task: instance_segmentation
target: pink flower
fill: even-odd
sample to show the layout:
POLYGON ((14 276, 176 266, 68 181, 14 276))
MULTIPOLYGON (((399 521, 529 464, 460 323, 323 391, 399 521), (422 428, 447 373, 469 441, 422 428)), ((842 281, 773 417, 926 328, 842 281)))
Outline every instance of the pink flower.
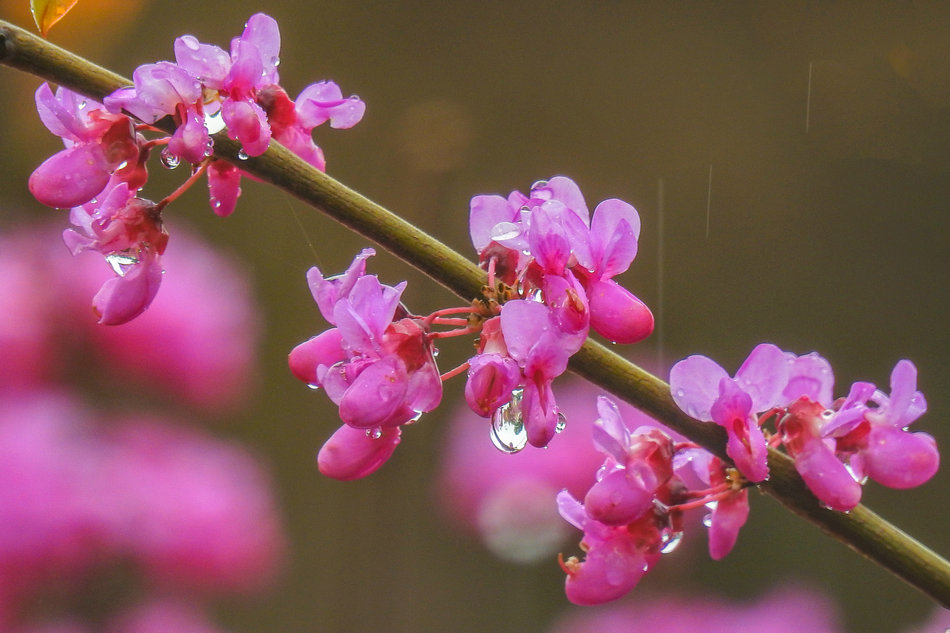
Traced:
POLYGON ((98 103, 63 88, 58 88, 55 95, 45 82, 36 92, 36 104, 39 115, 45 126, 54 134, 61 137, 66 148, 49 158, 34 171, 29 180, 30 192, 42 203, 52 207, 69 208, 87 203, 105 189, 113 172, 122 169, 125 179, 131 182, 135 190, 144 183, 144 175, 136 171, 140 151, 135 133, 129 118, 123 115, 109 113, 98 103))
POLYGON ((784 353, 772 344, 761 344, 754 349, 732 379, 724 369, 707 357, 694 355, 675 364, 670 371, 670 385, 674 401, 688 415, 702 421, 714 421, 725 429, 728 435, 727 453, 743 475, 755 483, 767 478, 768 474, 766 442, 755 414, 765 412, 779 403, 789 376, 789 366, 784 353))
POLYGON ((167 149, 168 155, 193 163, 198 163, 211 153, 211 139, 204 121, 202 85, 194 76, 185 69, 173 63, 163 62, 139 66, 133 73, 134 86, 120 89, 105 98, 104 103, 110 112, 119 113, 124 110, 146 123, 152 123, 165 116, 174 116, 177 124, 176 130, 170 140, 167 149))
POLYGON ((72 208, 70 220, 79 230, 70 229, 64 232, 64 240, 74 255, 87 250, 98 251, 115 270, 115 277, 107 281, 93 299, 93 308, 103 325, 116 325, 125 323, 142 313, 154 299, 162 280, 162 269, 159 258, 166 246, 169 235, 163 230, 160 215, 153 203, 135 196, 126 183, 118 182, 104 194, 103 200, 72 208))
POLYGON ((441 401, 442 385, 429 334, 429 325, 424 320, 409 316, 399 303, 405 282, 393 287, 382 285, 376 276, 365 275, 365 260, 374 253, 369 248, 357 256, 347 272, 338 278, 326 278, 316 267, 309 271, 308 278, 313 296, 325 318, 336 326, 295 347, 287 359, 294 375, 310 385, 324 388, 329 398, 338 405, 341 420, 347 425, 368 432, 374 442, 367 442, 348 431, 339 430, 321 452, 318 463, 325 473, 339 478, 350 479, 368 474, 377 468, 390 456, 399 436, 385 430, 414 422, 422 413, 434 409, 441 401))
POLYGON ((848 458, 850 466, 859 479, 866 475, 886 486, 899 489, 905 489, 923 484, 935 474, 939 466, 939 455, 934 438, 928 433, 907 431, 907 427, 927 411, 927 403, 922 393, 916 389, 917 369, 909 360, 901 360, 895 366, 890 378, 891 394, 876 390, 868 396, 867 383, 859 383, 846 403, 857 401, 854 406, 842 408, 843 415, 852 411, 864 412, 863 419, 848 414, 843 421, 836 420, 825 428, 824 434, 835 439, 838 452, 848 458), (871 406, 861 405, 865 397, 871 406))
POLYGON ((166 586, 187 586, 213 591, 247 591, 260 588, 275 575, 283 548, 283 539, 267 477, 253 458, 241 449, 194 431, 163 422, 144 420, 128 420, 117 424, 112 432, 106 436, 110 450, 104 466, 110 489, 107 495, 114 499, 117 509, 111 537, 115 548, 139 563, 147 577, 166 586))

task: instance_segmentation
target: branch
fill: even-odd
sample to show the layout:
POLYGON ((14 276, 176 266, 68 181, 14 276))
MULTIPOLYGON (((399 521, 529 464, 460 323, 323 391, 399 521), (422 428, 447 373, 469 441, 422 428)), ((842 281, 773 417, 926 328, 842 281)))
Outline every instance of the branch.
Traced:
MULTIPOLYGON (((262 156, 239 160, 239 144, 221 133, 215 136, 215 154, 260 179, 270 183, 313 206, 417 268, 421 272, 466 300, 480 296, 486 275, 475 264, 391 212, 317 170, 275 142, 262 156)), ((864 556, 887 569, 946 608, 950 608, 950 563, 865 507, 860 505, 847 514, 824 509, 805 486, 788 455, 769 449, 770 479, 758 487, 794 512, 808 520, 864 556)), ((621 398, 724 459, 726 434, 719 426, 689 419, 673 402, 668 384, 590 339, 570 361, 571 370, 621 398)), ((0 62, 38 76, 98 100, 132 82, 4 21, 0 21, 0 62)), ((173 132, 170 120, 158 124, 173 132)))

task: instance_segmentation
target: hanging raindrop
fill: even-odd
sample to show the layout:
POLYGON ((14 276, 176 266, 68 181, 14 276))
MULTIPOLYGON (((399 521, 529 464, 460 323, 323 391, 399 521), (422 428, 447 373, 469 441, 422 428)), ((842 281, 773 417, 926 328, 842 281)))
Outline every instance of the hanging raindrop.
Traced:
POLYGON ((527 432, 524 426, 521 404, 523 390, 517 389, 512 394, 511 400, 497 409, 492 416, 491 423, 490 437, 495 447, 506 453, 515 453, 521 451, 527 444, 527 432))
POLYGON ((174 169, 180 165, 180 158, 171 152, 168 147, 167 147, 162 150, 160 157, 160 161, 163 166, 168 169, 174 169))
POLYGON ((555 433, 561 433, 566 427, 567 421, 566 417, 560 410, 557 414, 557 422, 555 428, 555 433))

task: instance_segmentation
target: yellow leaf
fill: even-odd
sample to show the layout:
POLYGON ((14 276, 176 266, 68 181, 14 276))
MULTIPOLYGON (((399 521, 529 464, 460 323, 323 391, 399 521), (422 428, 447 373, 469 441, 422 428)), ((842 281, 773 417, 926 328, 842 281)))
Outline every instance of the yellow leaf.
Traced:
POLYGON ((52 26, 56 24, 66 13, 74 7, 78 0, 30 0, 31 11, 35 21, 43 37, 45 37, 52 26))

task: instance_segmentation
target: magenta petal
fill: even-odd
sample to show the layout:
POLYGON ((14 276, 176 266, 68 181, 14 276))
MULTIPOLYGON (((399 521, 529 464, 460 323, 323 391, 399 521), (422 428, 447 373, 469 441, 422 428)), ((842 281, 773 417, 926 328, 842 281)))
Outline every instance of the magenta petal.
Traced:
POLYGON ((637 254, 640 229, 640 221, 638 213, 632 205, 617 199, 602 201, 596 208, 591 222, 590 237, 591 249, 594 262, 594 269, 602 278, 610 278, 627 270, 637 254))
POLYGON ((714 560, 722 560, 733 548, 737 539, 739 531, 746 521, 750 510, 748 500, 748 490, 744 489, 719 500, 711 513, 708 538, 710 557, 714 560))
POLYGON ((595 421, 592 430, 593 441, 598 450, 613 457, 619 465, 626 463, 630 440, 630 434, 622 418, 616 403, 606 396, 600 395, 597 399, 597 409, 599 416, 595 421))
POLYGON ((259 156, 265 152, 271 139, 271 132, 265 112, 257 103, 248 101, 238 101, 229 99, 224 102, 221 109, 223 119, 227 125, 229 137, 239 141, 242 145, 244 152, 249 156, 259 156))
POLYGON ((357 97, 343 98, 340 88, 331 80, 309 85, 301 92, 296 101, 296 110, 299 123, 307 129, 311 129, 329 120, 332 128, 339 129, 347 129, 357 124, 362 118, 365 112, 365 103, 357 97))
POLYGON ((775 345, 769 344, 761 344, 755 347, 735 375, 736 384, 752 398, 752 412, 764 412, 779 403, 783 391, 788 384, 789 374, 789 365, 783 351, 775 345))
POLYGON ((593 329, 612 342, 628 344, 641 341, 650 335, 654 328, 654 317, 648 307, 629 291, 610 279, 593 281, 589 284, 588 297, 590 308, 590 324, 593 329))
POLYGON ((329 438, 318 453, 317 461, 320 472, 325 475, 343 481, 354 480, 368 475, 380 468, 391 456, 400 441, 401 429, 396 427, 382 429, 377 438, 374 433, 367 434, 366 430, 343 425, 329 438))
POLYGON ((510 223, 515 222, 518 216, 517 210, 512 208, 506 199, 496 195, 479 195, 472 198, 470 205, 469 227, 471 240, 477 252, 481 253, 495 238, 493 230, 498 223, 506 222, 510 223))
POLYGON ((556 427, 558 418, 555 398, 549 381, 539 385, 529 380, 524 388, 521 405, 524 424, 529 444, 540 448, 547 446, 556 433, 556 427))
POLYGON ((109 182, 110 174, 110 166, 106 160, 102 150, 98 144, 86 143, 75 145, 59 152, 45 160, 29 177, 29 189, 38 201, 48 206, 59 208, 72 208, 88 202, 101 192, 109 182))
POLYGON ((795 467, 810 490, 825 506, 837 511, 848 511, 855 507, 860 501, 862 493, 861 485, 823 442, 817 439, 807 443, 803 449, 794 458, 795 467))
POLYGON ((615 528, 616 532, 597 542, 587 553, 585 560, 568 573, 565 583, 565 594, 572 603, 585 606, 600 604, 620 598, 634 588, 646 571, 647 561, 643 553, 637 549, 636 542, 621 528, 615 528))
POLYGON ((175 39, 174 48, 177 63, 200 81, 203 85, 215 90, 221 89, 225 78, 231 66, 231 59, 227 52, 215 45, 202 44, 194 36, 186 35, 175 39))
POLYGON ((555 176, 539 186, 532 187, 531 197, 547 200, 557 200, 573 211, 583 221, 586 227, 590 225, 590 214, 584 198, 577 184, 569 178, 562 176, 555 176))
POLYGON ((464 393, 467 404, 474 412, 482 417, 488 417, 500 406, 511 400, 512 392, 517 386, 521 376, 517 363, 513 359, 495 354, 482 354, 470 360, 467 380, 464 393))
POLYGON ((505 342, 511 356, 520 363, 526 363, 529 354, 544 334, 552 330, 554 325, 550 313, 550 308, 543 304, 534 301, 520 300, 512 300, 503 305, 501 311, 501 327, 505 342))
POLYGON ((211 163, 207 171, 209 194, 209 203, 215 214, 221 217, 227 217, 234 211, 237 200, 241 193, 240 183, 241 179, 241 173, 239 169, 222 160, 218 160, 211 163))
POLYGON ((804 396, 827 407, 831 406, 833 398, 834 377, 830 363, 817 353, 813 352, 805 355, 786 354, 786 360, 790 365, 789 381, 782 394, 782 399, 790 402, 804 396))
POLYGON ((744 426, 737 421, 732 428, 726 427, 728 437, 726 449, 728 455, 733 461, 738 469, 750 482, 757 483, 763 481, 768 478, 767 451, 767 444, 762 431, 754 419, 749 418, 744 426))
POLYGON ((390 356, 371 364, 360 373, 345 392, 339 404, 340 420, 351 426, 364 429, 382 426, 390 426, 404 423, 411 415, 406 415, 407 410, 404 405, 408 384, 408 379, 405 368, 399 360, 390 356))
POLYGON ((325 331, 298 345, 289 353, 288 362, 292 373, 296 377, 309 385, 318 385, 317 368, 320 364, 329 367, 345 359, 346 355, 342 347, 342 338, 339 330, 335 328, 325 331))
POLYGON ((99 323, 106 325, 117 325, 127 322, 142 313, 150 304, 154 298, 161 283, 163 272, 157 257, 150 256, 145 260, 130 268, 124 276, 117 276, 105 282, 93 299, 93 309, 99 317, 99 323))
POLYGON ((707 357, 699 355, 693 355, 674 364, 670 371, 670 384, 673 399, 679 408, 693 418, 704 421, 713 421, 710 409, 719 396, 719 385, 722 378, 728 378, 726 371, 714 361, 707 357))
POLYGON ((633 478, 628 477, 626 469, 616 469, 606 475, 591 487, 584 499, 584 505, 591 517, 605 524, 614 526, 625 525, 637 519, 653 506, 654 491, 643 489, 633 478))
POLYGON ((263 13, 257 13, 249 18, 240 40, 252 44, 256 49, 262 64, 262 70, 258 76, 260 84, 275 84, 279 82, 277 67, 279 63, 280 39, 279 28, 275 19, 263 13))
POLYGON ((189 109, 187 113, 185 120, 175 131, 168 145, 168 151, 189 163, 196 164, 201 162, 209 153, 211 140, 203 119, 194 109, 189 109))
POLYGON ((934 438, 925 432, 910 433, 897 428, 882 426, 873 428, 868 438, 868 447, 864 452, 866 473, 874 480, 888 487, 899 489, 907 489, 923 484, 935 474, 939 467, 939 454, 934 438))

